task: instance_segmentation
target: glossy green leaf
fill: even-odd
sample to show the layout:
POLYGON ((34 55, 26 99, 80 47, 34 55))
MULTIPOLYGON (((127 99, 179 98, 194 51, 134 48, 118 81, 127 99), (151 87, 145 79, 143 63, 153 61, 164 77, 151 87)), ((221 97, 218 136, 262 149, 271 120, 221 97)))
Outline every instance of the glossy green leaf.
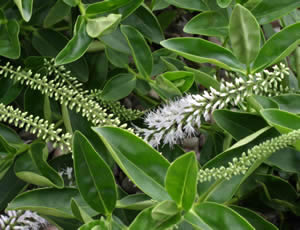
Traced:
POLYGON ((68 15, 70 13, 71 7, 62 0, 58 0, 50 10, 44 21, 44 26, 46 27, 50 27, 55 24, 59 22, 64 19, 64 17, 68 15))
POLYGON ((156 77, 155 82, 156 83, 150 82, 151 87, 155 90, 162 99, 167 100, 171 98, 177 97, 182 95, 181 91, 170 81, 162 76, 161 74, 160 76, 156 77))
POLYGON ((290 54, 294 50, 295 50, 300 43, 300 22, 295 24, 294 24, 285 28, 271 37, 264 45, 261 49, 253 65, 252 72, 257 72, 263 69, 280 61, 290 54))
POLYGON ((109 34, 114 31, 119 24, 122 16, 119 14, 109 14, 108 16, 104 16, 93 19, 88 19, 87 25, 86 30, 87 28, 87 32, 90 37, 95 38, 104 35, 109 34))
POLYGON ((185 64, 177 59, 172 57, 161 57, 161 59, 166 66, 167 68, 167 70, 172 71, 184 70, 185 64))
POLYGON ((232 0, 217 0, 217 4, 222 8, 226 8, 231 4, 232 0))
POLYGON ((218 80, 206 73, 196 69, 188 67, 185 67, 185 69, 189 71, 194 73, 195 79, 196 82, 200 84, 209 89, 211 87, 218 90, 220 89, 220 84, 218 80))
POLYGON ((249 209, 233 205, 232 205, 229 207, 238 213, 248 221, 255 229, 274 230, 278 230, 278 228, 274 225, 266 220, 258 214, 253 211, 249 209))
POLYGON ((185 154, 174 161, 169 168, 167 172, 165 183, 165 187, 169 194, 179 207, 187 211, 191 208, 194 202, 196 196, 197 180, 197 172, 198 170, 196 157, 194 152, 190 152, 185 154))
POLYGON ((267 126, 267 123, 260 116, 253 114, 240 112, 236 112, 227 110, 217 110, 213 112, 213 117, 216 122, 220 127, 231 135, 232 135, 234 139, 239 140, 244 138, 263 128, 267 126))
POLYGON ((192 61, 203 63, 211 63, 221 67, 225 69, 230 70, 241 72, 244 72, 244 67, 229 50, 217 45, 213 43, 200 38, 174 38, 161 42, 162 46, 192 61))
POLYGON ((225 17, 222 13, 214 11, 207 11, 202 13, 201 13, 194 17, 186 24, 184 28, 184 32, 192 34, 199 34, 209 36, 226 36, 228 33, 228 22, 229 24, 228 18, 225 17))
POLYGON ((148 196, 146 195, 141 193, 142 194, 134 194, 126 196, 120 200, 117 201, 116 209, 117 208, 127 209, 136 210, 142 210, 149 207, 153 206, 157 202, 153 200, 148 196))
MULTIPOLYGON (((93 221, 92 217, 88 216, 90 215, 86 213, 80 206, 75 199, 72 199, 71 202, 71 207, 73 215, 82 221, 82 222, 87 223, 91 222, 93 221)), ((95 215, 97 215, 97 212, 95 212, 95 215)))
POLYGON ((101 97, 104 100, 112 101, 116 101, 125 97, 129 95, 135 87, 136 85, 136 77, 133 75, 129 73, 125 73, 123 74, 119 74, 116 76, 107 81, 104 87, 102 92, 101 97))
POLYGON ((299 8, 300 6, 300 0, 287 0, 283 1, 279 0, 273 0, 271 1, 267 0, 262 0, 251 10, 255 17, 256 17, 260 24, 266 24, 276 20, 285 15, 294 9, 299 8))
POLYGON ((208 7, 204 0, 199 0, 169 0, 165 0, 166 2, 180 8, 182 8, 197 11, 204 11, 208 10, 208 7))
POLYGON ((159 23, 156 17, 146 6, 142 5, 139 8, 125 20, 121 24, 133 26, 147 38, 156 43, 158 43, 164 40, 164 35, 161 28, 159 23))
POLYGON ((23 19, 27 22, 30 20, 32 13, 33 4, 33 0, 14 0, 14 1, 18 8, 23 19))
POLYGON ((95 150, 85 137, 79 132, 75 132, 73 140, 73 153, 75 173, 77 185, 82 196, 89 205, 94 209, 99 212, 107 215, 112 213, 115 206, 117 197, 116 186, 113 175, 109 167, 105 162, 95 150))
POLYGON ((78 4, 80 0, 63 0, 65 3, 72 7, 75 7, 77 4, 78 6, 78 4))
POLYGON ((167 171, 170 164, 163 156, 141 139, 129 132, 118 128, 110 127, 103 127, 99 128, 92 128, 100 137, 116 162, 124 172, 141 190, 154 199, 160 201, 170 199, 168 194, 164 188, 164 182, 167 171))
POLYGON ((7 23, 2 23, 6 21, 6 20, 2 12, 1 10, 0 15, 0 19, 4 21, 0 24, 0 55, 11 59, 15 59, 19 58, 21 50, 20 47, 19 37, 20 27, 17 21, 15 20, 8 20, 7 23))
MULTIPOLYGON (((265 120, 270 124, 268 125, 275 127, 281 134, 290 132, 294 130, 300 129, 300 117, 294 114, 276 109, 266 109, 261 111, 261 114, 265 120)), ((296 141, 295 145, 299 151, 300 148, 300 141, 296 141)))
POLYGON ((75 27, 79 30, 74 30, 74 34, 73 37, 67 44, 60 52, 56 57, 55 61, 56 65, 60 65, 69 63, 73 62, 83 56, 86 51, 91 43, 92 42, 92 38, 87 34, 86 29, 87 24, 85 20, 82 16, 79 16, 76 22, 75 27))
POLYGON ((6 78, 2 78, 1 80, 0 78, 0 103, 6 104, 6 105, 11 103, 12 102, 18 97, 21 92, 23 88, 23 87, 19 82, 15 82, 10 79, 6 78))
POLYGON ((173 201, 165 200, 167 201, 163 201, 155 206, 152 211, 152 217, 154 220, 163 221, 167 220, 171 217, 177 215, 180 211, 175 202, 173 201))
POLYGON ((74 188, 55 189, 53 188, 44 188, 42 189, 37 189, 26 192, 19 195, 8 205, 7 210, 25 210, 30 209, 31 211, 35 211, 42 215, 49 215, 57 217, 70 218, 74 218, 71 209, 71 200, 72 198, 76 199, 79 203, 83 203, 78 190, 74 188))
POLYGON ((167 72, 161 75, 163 77, 170 81, 183 93, 189 90, 193 84, 195 78, 193 73, 185 71, 174 71, 172 72, 167 72))
POLYGON ((110 0, 108 1, 103 1, 94 3, 89 5, 86 10, 86 13, 89 17, 101 14, 107 12, 111 12, 109 11, 115 10, 130 3, 134 1, 135 0, 110 0))
POLYGON ((193 225, 199 227, 206 230, 212 229, 217 230, 229 230, 233 229, 240 230, 255 230, 255 228, 250 225, 245 219, 236 212, 229 208, 223 205, 211 202, 205 202, 193 207, 191 211, 185 215, 185 220, 186 220, 193 225))
POLYGON ((280 109, 291 113, 300 114, 300 95, 296 94, 284 94, 282 95, 273 97, 272 100, 273 100, 278 104, 280 109))
POLYGON ((15 167, 15 172, 18 177, 27 182, 41 186, 46 186, 59 188, 63 188, 64 182, 62 178, 47 162, 48 151, 47 147, 44 143, 40 142, 36 142, 31 145, 29 152, 23 154, 16 160, 15 167))
POLYGON ((260 27, 254 16, 251 13, 251 12, 239 4, 234 7, 230 20, 229 27, 229 34, 233 51, 236 57, 243 63, 249 66, 251 62, 255 59, 260 49, 260 27))
MULTIPOLYGON (((155 220, 152 216, 152 212, 155 208, 152 207, 144 210, 139 214, 131 224, 128 229, 129 230, 139 230, 143 229, 152 230, 163 230, 168 229, 168 228, 173 226, 180 221, 181 217, 179 214, 170 216, 167 216, 170 218, 155 220)), ((168 202, 170 201, 165 201, 168 202)), ((159 205, 162 203, 158 204, 159 205)))
POLYGON ((78 230, 109 230, 108 226, 106 225, 105 221, 102 216, 102 218, 99 220, 95 220, 91 222, 87 223, 79 228, 78 230))
POLYGON ((134 12, 135 12, 138 7, 142 5, 141 4, 145 1, 141 0, 135 0, 131 1, 126 5, 118 9, 118 13, 122 15, 122 20, 126 19, 129 16, 134 12))
POLYGON ((112 64, 117 67, 122 68, 126 68, 129 63, 129 58, 127 54, 122 53, 110 48, 111 47, 106 46, 105 51, 105 55, 106 53, 107 58, 110 62, 112 64))
POLYGON ((279 107, 278 103, 274 102, 276 101, 268 97, 255 95, 253 95, 249 97, 248 96, 247 100, 252 107, 258 112, 263 109, 273 108, 278 109, 279 109, 279 107))
POLYGON ((131 49, 132 54, 136 65, 138 70, 139 70, 140 74, 144 76, 144 78, 149 78, 151 74, 152 70, 153 62, 151 51, 146 41, 140 32, 137 31, 134 27, 128 26, 121 26, 121 30, 124 35, 126 38, 131 49))

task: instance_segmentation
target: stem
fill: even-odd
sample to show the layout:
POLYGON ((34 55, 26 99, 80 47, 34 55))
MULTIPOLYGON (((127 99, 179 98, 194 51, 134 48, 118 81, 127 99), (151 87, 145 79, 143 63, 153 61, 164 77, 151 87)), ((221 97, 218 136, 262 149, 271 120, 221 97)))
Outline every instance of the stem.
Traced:
POLYGON ((211 193, 216 189, 214 188, 217 188, 220 183, 223 182, 224 179, 220 179, 218 180, 213 184, 212 184, 206 192, 202 195, 201 195, 196 203, 196 205, 202 204, 201 203, 206 201, 211 193))
POLYGON ((84 16, 86 15, 86 11, 84 5, 80 0, 78 5, 81 15, 84 16))

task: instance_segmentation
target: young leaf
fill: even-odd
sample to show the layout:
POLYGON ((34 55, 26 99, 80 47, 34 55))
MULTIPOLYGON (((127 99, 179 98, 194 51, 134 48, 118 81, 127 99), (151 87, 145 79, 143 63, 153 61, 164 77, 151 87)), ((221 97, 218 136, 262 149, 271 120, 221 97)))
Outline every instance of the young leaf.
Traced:
POLYGON ((138 70, 139 70, 140 74, 145 78, 149 78, 151 74, 153 62, 152 55, 151 51, 146 41, 140 32, 135 29, 135 28, 131 26, 127 26, 123 25, 122 27, 121 25, 121 30, 124 35, 126 38, 131 49, 134 60, 138 70))
POLYGON ((183 93, 189 90, 193 84, 195 78, 193 73, 185 71, 175 71, 171 72, 167 72, 161 75, 162 76, 166 79, 170 81, 183 93))
POLYGON ((244 65, 239 62, 233 54, 229 50, 217 45, 213 43, 200 38, 191 38, 185 37, 187 38, 174 38, 161 42, 161 45, 166 48, 173 51, 178 54, 192 61, 203 63, 211 63, 221 67, 228 70, 236 71, 244 73, 244 65))
POLYGON ((116 162, 124 172, 141 190, 154 199, 159 201, 170 199, 170 197, 164 188, 164 182, 167 170, 170 164, 163 156, 141 139, 132 134, 122 129, 113 127, 101 127, 92 129, 98 134, 116 162))
POLYGON ((200 0, 168 0, 164 0, 168 3, 180 8, 182 8, 194 11, 203 11, 210 10, 205 2, 206 1, 200 0))
POLYGON ((94 3, 89 5, 86 11, 87 16, 90 17, 98 15, 102 13, 103 13, 115 10, 132 2, 136 0, 111 0, 109 1, 103 1, 94 3))
POLYGON ((21 15, 26 22, 28 22, 30 19, 32 14, 33 0, 14 0, 14 1, 17 6, 19 10, 21 15))
POLYGON ((233 0, 217 0, 217 5, 218 3, 219 7, 223 8, 227 8, 230 4, 232 1, 233 0))
POLYGON ((65 3, 72 7, 75 7, 77 4, 78 6, 78 4, 80 0, 63 0, 65 3))
POLYGON ((253 65, 252 72, 258 72, 278 62, 283 59, 287 56, 294 50, 295 50, 300 43, 300 22, 292 25, 285 28, 271 37, 264 45, 261 49, 253 65))
POLYGON ((197 176, 197 162, 196 157, 194 152, 190 152, 185 154, 174 161, 168 169, 165 182, 165 186, 167 191, 178 206, 179 208, 183 208, 186 212, 191 208, 194 202, 196 196, 197 176))
POLYGON ((251 13, 251 12, 239 4, 237 4, 234 9, 231 16, 229 26, 229 33, 233 51, 236 57, 243 63, 249 66, 251 62, 255 59, 260 49, 260 27, 255 18, 251 13))
POLYGON ((86 51, 91 43, 93 39, 87 34, 86 30, 86 26, 87 24, 83 16, 79 16, 76 22, 75 27, 73 38, 69 41, 65 47, 60 52, 56 57, 55 62, 56 65, 60 65, 68 63, 73 62, 83 56, 86 51))
POLYGON ((116 186, 113 174, 109 167, 84 136, 80 132, 76 131, 74 135, 73 142, 73 152, 75 173, 77 185, 82 196, 85 200, 91 207, 97 211, 106 215, 111 214, 114 208, 116 203, 117 195, 116 186))

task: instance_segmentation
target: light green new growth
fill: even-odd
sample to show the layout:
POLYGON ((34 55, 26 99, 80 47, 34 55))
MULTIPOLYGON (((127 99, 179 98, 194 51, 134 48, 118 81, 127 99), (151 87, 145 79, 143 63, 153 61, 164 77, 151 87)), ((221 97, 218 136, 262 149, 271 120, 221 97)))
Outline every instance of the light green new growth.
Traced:
POLYGON ((12 106, 7 106, 1 103, 0 104, 0 121, 7 122, 14 125, 15 127, 24 128, 25 126, 25 130, 36 135, 45 141, 52 141, 54 146, 60 146, 61 148, 66 147, 71 151, 71 144, 70 144, 72 136, 68 133, 62 134, 62 129, 55 129, 54 124, 49 124, 48 121, 38 117, 38 116, 34 117, 33 115, 28 115, 28 112, 23 112, 17 108, 13 108, 12 106))
MULTIPOLYGON (((99 104, 85 95, 84 93, 77 90, 71 85, 65 85, 60 82, 56 82, 56 79, 50 80, 45 76, 42 77, 40 74, 33 74, 31 70, 27 71, 22 70, 21 67, 15 68, 8 63, 4 66, 0 66, 0 76, 7 77, 18 81, 22 84, 28 85, 31 89, 38 90, 43 94, 45 94, 59 102, 61 104, 63 104, 70 109, 75 108, 76 112, 81 112, 82 116, 87 118, 90 121, 96 126, 110 125, 115 126, 120 126, 120 121, 116 118, 111 118, 114 116, 111 114, 107 114, 105 109, 101 108, 99 104)), ((126 127, 126 124, 125 124, 120 127, 126 127)))
POLYGON ((238 158, 233 158, 232 162, 230 162, 228 167, 223 166, 219 168, 208 168, 199 170, 198 174, 198 178, 200 182, 204 182, 209 181, 212 179, 225 179, 229 180, 231 178, 236 175, 245 174, 250 167, 252 166, 255 161, 266 158, 270 157, 273 153, 295 143, 298 140, 300 140, 300 130, 296 130, 286 134, 273 138, 253 147, 246 152, 242 153, 242 156, 238 158))

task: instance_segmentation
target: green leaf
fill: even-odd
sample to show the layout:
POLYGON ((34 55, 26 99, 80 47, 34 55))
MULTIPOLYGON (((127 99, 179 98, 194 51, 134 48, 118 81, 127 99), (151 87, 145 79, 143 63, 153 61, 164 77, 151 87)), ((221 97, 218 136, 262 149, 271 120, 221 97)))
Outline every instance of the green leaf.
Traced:
POLYGON ((106 82, 106 83, 101 94, 101 98, 104 100, 112 101, 116 101, 125 97, 129 95, 136 86, 136 77, 133 75, 129 73, 125 73, 123 74, 119 74, 115 76, 106 82))
POLYGON ((191 208, 195 200, 196 195, 197 181, 197 170, 198 172, 196 156, 194 152, 190 152, 185 154, 174 161, 169 168, 167 172, 165 183, 165 187, 169 194, 176 203, 179 208, 183 208, 186 212, 191 208))
POLYGON ((229 207, 238 213, 246 219, 255 229, 274 230, 278 230, 278 228, 274 225, 271 223, 267 221, 262 217, 260 215, 249 209, 233 205, 232 205, 229 207))
POLYGON ((91 222, 87 223, 79 228, 78 230, 109 230, 109 229, 106 224, 104 219, 103 217, 99 220, 94 220, 91 222))
POLYGON ((185 71, 174 71, 172 72, 167 72, 161 75, 163 77, 170 81, 183 93, 189 90, 193 84, 195 78, 193 73, 185 71))
POLYGON ((134 13, 129 16, 126 20, 123 20, 122 24, 132 26, 140 32, 147 38, 154 42, 159 44, 163 39, 164 41, 164 35, 161 28, 159 23, 156 17, 146 6, 142 5, 138 8, 138 9, 134 11, 134 13))
POLYGON ((121 28, 122 33, 123 33, 127 40, 133 56, 136 65, 141 75, 145 78, 149 78, 151 74, 152 70, 153 61, 151 51, 146 41, 140 32, 137 31, 134 27, 122 25, 121 28))
POLYGON ((256 5, 255 8, 251 9, 252 12, 259 22, 261 24, 266 24, 276 20, 292 11, 292 10, 300 7, 300 0, 287 0, 283 1, 279 0, 271 0, 273 1, 265 0, 260 0, 259 4, 256 5))
POLYGON ((213 43, 200 38, 173 38, 162 42, 161 43, 162 46, 192 61, 200 63, 211 63, 221 67, 228 70, 236 71, 244 73, 244 65, 239 62, 233 54, 229 50, 222 47, 213 43))
POLYGON ((23 19, 27 22, 29 21, 32 15, 33 1, 34 0, 14 0, 14 1, 18 8, 23 19))
POLYGON ((205 202, 193 207, 191 211, 185 215, 185 220, 201 229, 210 230, 208 229, 225 230, 237 229, 244 230, 255 230, 244 218, 237 213, 231 209, 223 205, 211 202, 205 202))
POLYGON ((213 112, 213 117, 216 122, 220 127, 231 135, 236 140, 240 140, 267 126, 267 123, 259 116, 255 114, 246 113, 242 112, 237 112, 226 110, 217 110, 213 112))
POLYGON ((192 18, 185 26, 184 28, 184 32, 192 34, 199 34, 209 36, 227 36, 228 32, 228 22, 229 24, 228 18, 224 16, 225 15, 220 12, 212 11, 208 11, 201 13, 192 18))
POLYGON ((234 7, 230 20, 229 27, 229 34, 232 46, 233 52, 238 59, 243 63, 249 66, 251 62, 255 59, 260 49, 260 27, 254 16, 251 13, 251 12, 239 4, 234 7))
POLYGON ((278 104, 280 109, 291 113, 300 114, 300 95, 296 94, 285 94, 283 95, 272 97, 272 101, 273 100, 278 104))
POLYGON ((16 176, 25 181, 29 183, 35 184, 41 186, 46 186, 60 188, 64 188, 64 182, 60 175, 47 163, 48 151, 47 146, 41 142, 37 142, 32 144, 29 151, 21 155, 16 161, 15 166, 15 170, 16 176))
POLYGON ((77 131, 74 135, 73 142, 73 150, 74 166, 77 185, 82 196, 85 200, 91 207, 97 211, 106 215, 111 214, 114 209, 116 203, 117 195, 116 186, 113 174, 109 167, 88 141, 81 133, 77 131))
POLYGON ((162 76, 163 75, 159 75, 155 80, 155 82, 156 83, 150 82, 151 87, 157 92, 162 99, 167 100, 171 98, 177 97, 182 95, 181 91, 170 81, 162 76))
POLYGON ((152 211, 152 216, 153 220, 164 222, 171 218, 172 217, 180 213, 180 209, 179 209, 174 201, 173 201, 165 200, 167 201, 163 201, 155 206, 152 211))
POLYGON ((164 0, 168 3, 180 8, 182 8, 195 11, 204 11, 208 10, 208 7, 206 3, 202 0, 168 0, 164 0))
POLYGON ((87 7, 86 12, 87 16, 90 17, 94 16, 107 12, 118 9, 136 0, 110 0, 108 1, 97 2, 92 4, 91 4, 87 7))
MULTIPOLYGON (((153 211, 157 206, 155 207, 149 208, 142 211, 135 219, 131 224, 128 229, 129 230, 139 230, 143 229, 152 230, 165 230, 179 222, 181 218, 180 214, 169 216, 166 217, 168 218, 163 218, 167 215, 163 215, 162 219, 155 220, 152 215, 153 215, 153 211)), ((162 205, 162 204, 167 203, 167 204, 171 201, 165 201, 163 202, 158 204, 158 206, 162 205)))
MULTIPOLYGON (((92 217, 88 216, 90 215, 86 213, 77 202, 75 199, 72 199, 71 202, 71 206, 72 212, 74 215, 75 216, 83 222, 86 223, 92 222, 93 221, 92 217)), ((95 212, 95 215, 97 215, 97 212, 95 212)))
POLYGON ((110 48, 111 47, 106 46, 105 51, 105 55, 106 53, 107 58, 110 62, 112 64, 117 67, 121 68, 125 68, 127 67, 129 62, 129 58, 127 54, 122 53, 110 48))
POLYGON ((64 19, 65 16, 69 15, 71 9, 70 6, 63 2, 65 1, 61 0, 58 0, 55 4, 50 10, 44 21, 44 27, 50 27, 55 24, 59 22, 64 19))
POLYGON ((126 5, 118 9, 118 13, 122 15, 122 20, 124 20, 134 12, 135 12, 138 7, 145 1, 141 0, 134 0, 132 1, 131 1, 126 5))
POLYGON ((72 7, 73 7, 77 6, 80 1, 81 0, 63 0, 65 3, 72 7))
POLYGON ((6 104, 6 105, 11 103, 12 102, 18 97, 21 92, 23 88, 23 86, 18 82, 16 82, 8 78, 4 78, 0 79, 0 103, 6 104))
MULTIPOLYGON (((19 38, 18 38, 20 30, 20 26, 16 20, 8 20, 7 23, 0 23, 0 55, 11 59, 15 59, 19 58, 21 52, 19 38)), ((2 11, 0 11, 0 19, 4 21, 5 22, 6 20, 4 16, 2 11)))
POLYGON ((274 102, 276 101, 268 97, 256 95, 253 95, 249 97, 248 96, 247 100, 252 107, 258 112, 260 112, 260 110, 265 109, 272 108, 279 109, 279 107, 278 103, 274 102))
POLYGON ((258 72, 280 61, 290 54, 294 50, 295 50, 300 43, 300 22, 292 25, 285 28, 271 37, 264 45, 261 49, 253 65, 252 72, 258 72))
POLYGON ((70 206, 72 198, 76 199, 79 203, 82 203, 80 195, 77 189, 73 188, 56 189, 52 188, 45 188, 41 189, 37 189, 22 193, 15 198, 12 202, 8 204, 7 210, 25 210, 30 209, 31 211, 35 211, 42 215, 49 215, 57 217, 70 218, 74 218, 70 206))
POLYGON ((102 140, 116 162, 127 176, 143 191, 152 198, 159 201, 170 199, 168 194, 164 188, 164 182, 168 167, 170 166, 169 162, 154 149, 143 141, 143 140, 128 132, 119 128, 111 127, 103 127, 99 128, 92 128, 99 136, 102 140))
POLYGON ((116 209, 117 208, 123 209, 138 210, 142 210, 152 206, 157 203, 148 196, 144 194, 133 194, 125 197, 120 200, 117 201, 116 209))
POLYGON ((60 65, 68 63, 73 62, 83 56, 86 51, 91 43, 93 39, 89 37, 86 31, 86 26, 87 24, 83 16, 79 16, 76 22, 75 26, 76 30, 74 30, 74 34, 73 37, 67 44, 60 52, 56 57, 55 62, 56 65, 60 65))
POLYGON ((217 80, 213 77, 206 73, 196 69, 188 67, 183 67, 187 70, 194 73, 195 79, 196 82, 200 84, 209 89, 211 87, 218 90, 220 89, 220 84, 218 80, 217 80))
POLYGON ((114 31, 119 24, 121 20, 122 15, 118 14, 109 14, 108 16, 104 16, 93 19, 88 19, 87 25, 86 30, 87 28, 87 32, 90 37, 95 38, 104 35, 109 34, 114 31))
MULTIPOLYGON (((282 134, 290 132, 294 130, 300 129, 300 117, 294 114, 276 109, 266 109, 261 111, 261 114, 265 120, 269 123, 269 125, 274 127, 282 134)), ((295 145, 299 151, 300 149, 300 141, 296 141, 295 145)))
POLYGON ((217 0, 217 5, 218 3, 219 7, 224 8, 226 8, 231 4, 232 0, 217 0))

